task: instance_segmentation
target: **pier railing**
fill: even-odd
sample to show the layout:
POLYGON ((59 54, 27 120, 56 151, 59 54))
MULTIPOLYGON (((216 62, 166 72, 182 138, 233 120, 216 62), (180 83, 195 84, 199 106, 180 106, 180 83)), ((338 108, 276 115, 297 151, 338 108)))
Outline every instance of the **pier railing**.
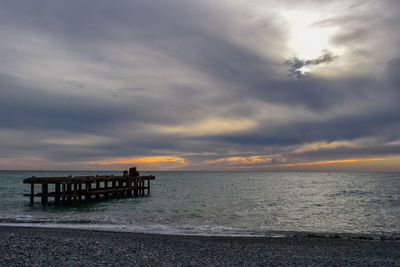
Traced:
POLYGON ((46 205, 49 201, 49 198, 53 198, 55 203, 73 203, 86 202, 92 200, 98 201, 102 199, 115 198, 120 197, 141 196, 146 194, 150 194, 150 180, 154 180, 155 176, 149 175, 151 176, 97 176, 53 177, 35 177, 35 176, 23 180, 23 183, 31 184, 31 193, 23 195, 30 197, 30 204, 33 205, 35 196, 41 198, 41 203, 46 205), (41 192, 35 193, 35 185, 39 185, 41 188, 41 192))

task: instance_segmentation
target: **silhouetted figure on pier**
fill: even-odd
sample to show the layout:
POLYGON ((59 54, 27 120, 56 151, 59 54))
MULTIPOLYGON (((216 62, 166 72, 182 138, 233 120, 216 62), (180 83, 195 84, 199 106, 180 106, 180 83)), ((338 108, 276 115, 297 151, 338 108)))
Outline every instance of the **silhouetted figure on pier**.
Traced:
POLYGON ((129 176, 131 177, 135 177, 140 176, 140 172, 136 170, 138 169, 135 167, 131 167, 129 170, 129 176))

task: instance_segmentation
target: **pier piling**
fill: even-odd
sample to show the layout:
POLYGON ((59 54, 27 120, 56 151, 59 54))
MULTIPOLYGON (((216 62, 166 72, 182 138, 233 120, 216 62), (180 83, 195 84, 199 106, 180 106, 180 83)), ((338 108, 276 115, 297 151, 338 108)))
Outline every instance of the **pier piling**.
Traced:
POLYGON ((31 206, 34 202, 34 198, 37 197, 41 198, 41 203, 44 205, 48 204, 49 198, 54 200, 55 204, 88 202, 92 200, 92 196, 95 196, 96 201, 107 199, 111 196, 114 198, 121 197, 142 196, 146 194, 150 194, 150 180, 154 180, 155 176, 139 176, 139 172, 134 167, 134 170, 129 170, 129 175, 125 171, 123 176, 115 176, 111 175, 107 176, 97 176, 42 177, 32 177, 26 179, 22 182, 30 184, 30 194, 24 194, 24 196, 29 196, 31 206), (41 184, 41 192, 35 193, 35 184, 41 184), (51 190, 54 186, 54 191, 49 192, 49 184, 51 190), (111 181, 111 186, 108 185, 111 181))

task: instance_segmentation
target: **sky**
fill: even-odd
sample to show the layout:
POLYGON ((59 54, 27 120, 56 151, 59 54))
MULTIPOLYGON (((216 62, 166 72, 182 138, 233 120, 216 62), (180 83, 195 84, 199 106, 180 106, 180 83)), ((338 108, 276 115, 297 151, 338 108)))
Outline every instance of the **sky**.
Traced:
POLYGON ((45 0, 31 1, 1 0, 0 8, 0 169, 50 169, 119 170, 137 165, 140 170, 330 171, 400 171, 400 36, 397 29, 400 24, 400 5, 397 0, 324 0, 278 0, 221 0, 217 1, 167 0, 97 0, 45 0))

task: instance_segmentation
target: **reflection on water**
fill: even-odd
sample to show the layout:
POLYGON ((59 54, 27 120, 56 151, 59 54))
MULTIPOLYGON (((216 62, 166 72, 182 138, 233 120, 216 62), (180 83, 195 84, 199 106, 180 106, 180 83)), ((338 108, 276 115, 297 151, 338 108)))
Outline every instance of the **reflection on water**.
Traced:
POLYGON ((51 205, 44 207, 38 204, 31 207, 27 198, 22 197, 22 193, 28 193, 30 187, 22 184, 22 179, 33 175, 38 176, 90 175, 97 174, 120 174, 116 172, 12 172, 0 171, 0 223, 37 223, 102 226, 118 229, 140 229, 148 231, 202 232, 209 233, 292 231, 354 233, 399 234, 400 210, 400 174, 394 173, 320 173, 238 172, 159 172, 145 173, 155 175, 156 179, 152 184, 152 191, 149 197, 116 199, 79 205, 61 206, 51 205))

